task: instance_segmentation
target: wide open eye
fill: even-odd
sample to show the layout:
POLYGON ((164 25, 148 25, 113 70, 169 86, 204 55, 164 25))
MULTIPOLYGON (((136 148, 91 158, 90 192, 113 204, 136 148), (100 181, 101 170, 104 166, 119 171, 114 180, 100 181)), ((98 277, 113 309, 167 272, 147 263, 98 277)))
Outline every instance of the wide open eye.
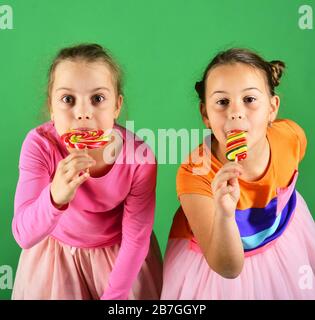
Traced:
POLYGON ((73 96, 67 95, 63 97, 62 100, 64 103, 73 105, 75 100, 73 96))
POLYGON ((255 97, 251 96, 248 96, 244 98, 244 102, 247 103, 252 103, 256 101, 257 99, 255 97))
POLYGON ((94 104, 98 104, 104 101, 105 100, 104 96, 100 95, 94 95, 92 98, 92 103, 94 104))
POLYGON ((227 99, 221 99, 216 102, 218 105, 224 106, 227 106, 229 104, 229 100, 227 99))

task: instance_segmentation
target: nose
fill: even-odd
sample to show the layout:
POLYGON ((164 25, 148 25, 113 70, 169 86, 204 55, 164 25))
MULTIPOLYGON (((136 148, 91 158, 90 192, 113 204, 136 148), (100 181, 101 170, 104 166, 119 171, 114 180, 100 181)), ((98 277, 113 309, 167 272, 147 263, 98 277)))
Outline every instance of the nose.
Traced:
POLYGON ((233 112, 235 113, 231 113, 229 117, 231 121, 232 120, 241 120, 245 118, 245 117, 242 113, 238 112, 233 112))
POLYGON ((235 101, 233 105, 232 103, 229 110, 229 114, 228 116, 229 120, 243 120, 245 118, 244 109, 243 110, 242 105, 236 102, 235 101))
POLYGON ((78 104, 75 110, 75 118, 78 120, 88 120, 92 119, 92 109, 88 104, 84 103, 80 104, 78 104))
POLYGON ((87 120, 91 119, 91 116, 87 114, 83 115, 78 115, 77 118, 79 120, 87 119, 87 120))

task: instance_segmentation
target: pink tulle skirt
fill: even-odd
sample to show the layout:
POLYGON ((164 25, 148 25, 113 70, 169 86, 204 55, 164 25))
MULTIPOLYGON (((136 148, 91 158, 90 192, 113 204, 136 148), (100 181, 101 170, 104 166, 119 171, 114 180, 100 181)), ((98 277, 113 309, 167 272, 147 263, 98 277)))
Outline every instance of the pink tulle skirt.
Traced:
MULTIPOLYGON (((110 247, 89 249, 83 248, 74 248, 61 243, 54 238, 48 237, 33 247, 22 251, 15 279, 12 297, 15 300, 46 300, 50 299, 59 300, 98 300, 102 295, 107 285, 109 275, 113 267, 114 263, 119 251, 119 245, 115 245, 110 247)), ((149 253, 137 278, 134 283, 129 295, 128 299, 133 300, 148 300, 159 299, 162 285, 162 261, 159 247, 154 235, 152 235, 149 253)))
POLYGON ((291 222, 281 236, 263 252, 245 258, 244 266, 240 275, 234 279, 225 279, 211 269, 201 253, 191 249, 189 239, 170 239, 168 245, 165 256, 163 276, 163 285, 161 299, 202 299, 206 300, 219 299, 284 299, 315 299, 315 223, 302 197, 297 192, 297 206, 291 222))

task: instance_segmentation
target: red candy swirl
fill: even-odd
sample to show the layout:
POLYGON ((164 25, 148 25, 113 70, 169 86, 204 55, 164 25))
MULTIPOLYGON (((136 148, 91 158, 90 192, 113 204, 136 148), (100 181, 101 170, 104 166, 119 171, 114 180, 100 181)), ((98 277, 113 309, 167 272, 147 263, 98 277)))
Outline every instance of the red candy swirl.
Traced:
POLYGON ((82 150, 83 149, 94 149, 99 148, 107 144, 110 139, 109 135, 104 135, 104 131, 102 130, 75 130, 75 129, 62 135, 61 138, 62 142, 68 147, 82 150))

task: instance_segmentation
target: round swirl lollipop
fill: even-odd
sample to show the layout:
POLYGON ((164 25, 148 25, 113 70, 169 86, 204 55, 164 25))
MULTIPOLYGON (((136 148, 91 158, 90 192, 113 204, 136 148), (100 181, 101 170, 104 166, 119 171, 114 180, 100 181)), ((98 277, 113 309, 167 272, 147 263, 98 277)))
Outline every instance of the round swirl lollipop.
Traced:
POLYGON ((62 135, 61 139, 66 146, 70 148, 73 148, 81 150, 84 149, 96 149, 104 146, 108 143, 110 139, 110 135, 105 135, 103 130, 81 130, 73 129, 68 132, 62 135))

